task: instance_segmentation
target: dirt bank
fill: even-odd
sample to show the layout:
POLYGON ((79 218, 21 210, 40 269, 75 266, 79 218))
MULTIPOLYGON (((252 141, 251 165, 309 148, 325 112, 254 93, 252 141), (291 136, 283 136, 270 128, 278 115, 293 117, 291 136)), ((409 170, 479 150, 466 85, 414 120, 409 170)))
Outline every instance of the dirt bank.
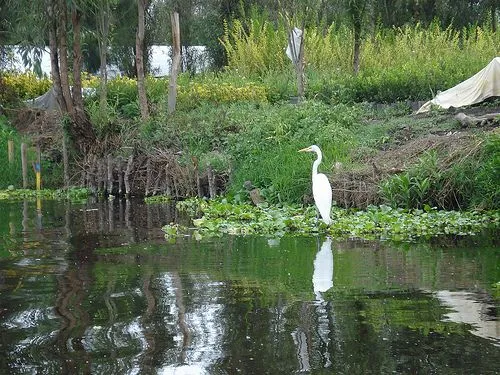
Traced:
MULTIPOLYGON (((379 127, 381 136, 369 145, 353 151, 353 163, 347 167, 338 164, 333 166, 329 175, 337 204, 344 207, 362 207, 380 203, 378 188, 381 181, 392 175, 403 172, 417 163, 425 153, 434 150, 439 156, 439 163, 443 168, 474 154, 482 142, 481 134, 498 131, 499 117, 494 115, 490 120, 465 124, 454 117, 459 113, 477 117, 500 112, 500 107, 472 107, 464 111, 453 110, 436 113, 366 120, 365 126, 379 127)), ((168 194, 178 199, 194 195, 211 196, 224 193, 229 177, 226 173, 217 173, 209 168, 201 171, 195 158, 187 161, 179 152, 155 149, 148 152, 123 147, 118 149, 113 141, 108 139, 108 143, 96 148, 96 152, 71 161, 70 186, 85 186, 97 192, 113 194, 149 195, 168 194), (108 154, 106 149, 115 150, 108 154)), ((14 125, 20 133, 30 137, 34 144, 39 144, 45 156, 56 162, 61 162, 63 130, 57 113, 26 109, 16 113, 14 125)))

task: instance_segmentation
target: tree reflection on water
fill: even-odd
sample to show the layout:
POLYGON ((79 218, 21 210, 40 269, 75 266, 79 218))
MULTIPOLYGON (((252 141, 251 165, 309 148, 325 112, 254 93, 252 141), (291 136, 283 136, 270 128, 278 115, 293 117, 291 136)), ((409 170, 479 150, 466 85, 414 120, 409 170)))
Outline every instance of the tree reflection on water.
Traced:
POLYGON ((175 243, 166 243, 160 228, 164 223, 183 219, 169 206, 149 206, 128 201, 105 201, 78 205, 44 202, 39 216, 34 202, 0 203, 2 241, 0 247, 0 373, 73 374, 77 373, 142 374, 214 374, 367 373, 494 373, 500 360, 498 312, 490 288, 498 278, 499 246, 491 236, 454 242, 394 245, 390 243, 291 237, 272 239, 257 237, 225 237, 198 242, 190 238, 181 238, 175 243))

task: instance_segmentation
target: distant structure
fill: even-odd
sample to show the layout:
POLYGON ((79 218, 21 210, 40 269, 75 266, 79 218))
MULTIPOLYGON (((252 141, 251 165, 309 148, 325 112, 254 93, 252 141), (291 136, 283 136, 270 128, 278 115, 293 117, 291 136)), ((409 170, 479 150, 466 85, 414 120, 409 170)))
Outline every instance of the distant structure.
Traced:
MULTIPOLYGON (((150 73, 156 77, 169 76, 171 67, 171 46, 152 45, 149 50, 150 60, 150 73)), ((193 69, 197 73, 201 72, 209 68, 209 59, 207 50, 205 46, 188 46, 189 53, 184 55, 181 64, 183 72, 189 68, 193 69)), ((15 47, 13 55, 7 58, 6 69, 23 72, 28 69, 24 65, 20 54, 15 47)), ((50 58, 50 52, 47 50, 42 53, 41 66, 42 73, 50 76, 51 71, 50 58)), ((112 65, 108 67, 108 77, 111 78, 122 75, 118 68, 112 65)), ((181 52, 185 53, 184 47, 181 52)))

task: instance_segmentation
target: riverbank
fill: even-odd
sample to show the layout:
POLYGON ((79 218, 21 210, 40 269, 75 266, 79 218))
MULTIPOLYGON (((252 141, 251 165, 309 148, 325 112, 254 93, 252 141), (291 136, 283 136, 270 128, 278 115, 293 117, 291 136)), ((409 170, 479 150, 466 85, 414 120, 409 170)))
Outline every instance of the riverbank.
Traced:
MULTIPOLYGON (((497 181, 500 149, 498 118, 482 123, 465 126, 455 118, 458 111, 433 111, 424 115, 415 115, 408 103, 391 105, 343 104, 330 105, 313 99, 297 105, 288 103, 238 103, 200 106, 148 124, 122 120, 113 132, 99 135, 101 140, 88 155, 70 155, 70 181, 72 185, 88 188, 93 194, 139 196, 169 195, 172 199, 184 199, 195 196, 212 198, 222 195, 232 198, 250 200, 249 191, 244 188, 244 183, 249 180, 267 203, 312 204, 310 177, 312 158, 296 151, 313 143, 321 146, 324 157, 319 169, 329 177, 337 206, 346 208, 385 204, 405 208, 422 208, 426 205, 449 210, 496 209, 500 207, 500 190, 497 181)), ((42 164, 45 186, 59 188, 63 183, 62 126, 48 113, 21 112, 12 123, 21 137, 31 139, 42 148, 42 164)), ((467 109, 466 113, 480 114, 498 112, 498 103, 493 102, 467 109)))

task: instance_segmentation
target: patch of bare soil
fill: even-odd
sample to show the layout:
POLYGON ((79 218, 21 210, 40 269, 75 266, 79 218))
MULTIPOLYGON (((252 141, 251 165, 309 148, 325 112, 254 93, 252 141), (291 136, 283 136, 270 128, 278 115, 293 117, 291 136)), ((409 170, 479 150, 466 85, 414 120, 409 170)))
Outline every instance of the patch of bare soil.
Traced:
POLYGON ((25 109, 18 110, 12 120, 13 125, 18 131, 21 134, 29 137, 35 145, 40 145, 42 151, 48 151, 55 148, 61 149, 63 131, 61 127, 60 114, 56 111, 48 111, 30 108, 23 108, 25 109))
MULTIPOLYGON (((493 120, 487 123, 480 122, 469 127, 462 126, 453 131, 416 136, 412 133, 410 128, 403 130, 396 139, 396 143, 384 150, 380 150, 376 155, 363 157, 361 167, 351 170, 337 169, 331 177, 333 193, 333 198, 340 207, 355 207, 362 208, 372 204, 381 204, 378 192, 380 182, 392 175, 403 172, 419 162, 420 158, 426 153, 434 150, 439 156, 439 168, 446 168, 472 155, 479 150, 482 140, 471 131, 480 128, 485 131, 499 131, 498 118, 494 116, 493 120)), ((488 113, 494 113, 490 107, 486 111, 483 107, 481 110, 475 109, 466 112, 475 117, 484 115, 488 113)), ((454 112, 449 114, 454 117, 454 112)))

